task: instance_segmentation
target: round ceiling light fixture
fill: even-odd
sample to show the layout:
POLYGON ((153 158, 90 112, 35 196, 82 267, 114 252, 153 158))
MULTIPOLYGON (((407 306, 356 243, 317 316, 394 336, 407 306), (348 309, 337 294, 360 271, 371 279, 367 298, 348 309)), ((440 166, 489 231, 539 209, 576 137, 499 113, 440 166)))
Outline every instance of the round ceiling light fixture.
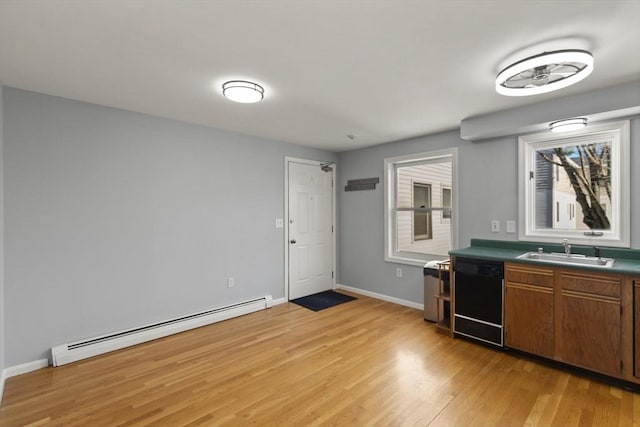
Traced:
POLYGON ((264 88, 256 83, 240 80, 226 81, 222 86, 222 90, 223 94, 226 98, 235 102, 244 103, 255 103, 261 101, 264 97, 264 88))
POLYGON ((580 118, 573 118, 556 121, 549 124, 550 131, 556 133, 567 132, 581 129, 587 126, 587 118, 582 117, 580 118))
POLYGON ((495 86, 497 93, 508 96, 526 96, 546 93, 572 85, 586 78, 593 70, 593 57, 591 53, 585 50, 577 49, 567 49, 547 52, 531 56, 511 64, 502 70, 496 77, 495 86))

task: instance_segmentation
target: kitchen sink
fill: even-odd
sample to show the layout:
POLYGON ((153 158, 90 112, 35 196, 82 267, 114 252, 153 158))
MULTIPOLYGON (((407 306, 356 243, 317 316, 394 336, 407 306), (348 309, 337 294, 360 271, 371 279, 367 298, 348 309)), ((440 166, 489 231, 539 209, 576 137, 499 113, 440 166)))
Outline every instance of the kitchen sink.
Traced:
POLYGON ((518 258, 559 264, 581 266, 579 265, 611 268, 614 264, 615 260, 610 258, 591 257, 577 254, 553 253, 528 252, 516 257, 518 258))

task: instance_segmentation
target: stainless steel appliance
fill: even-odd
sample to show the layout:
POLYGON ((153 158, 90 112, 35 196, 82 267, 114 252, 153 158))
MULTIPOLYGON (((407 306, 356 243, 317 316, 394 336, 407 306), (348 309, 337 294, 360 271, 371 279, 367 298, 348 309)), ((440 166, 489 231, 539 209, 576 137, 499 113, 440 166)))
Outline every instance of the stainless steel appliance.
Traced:
POLYGON ((504 266, 502 262, 456 257, 454 263, 454 334, 463 336, 501 347, 503 346, 503 310, 504 266))
MULTIPOLYGON (((438 322, 438 315, 437 304, 440 303, 434 298, 439 292, 439 274, 442 274, 442 279, 444 283, 444 288, 449 290, 449 271, 447 270, 440 272, 437 265, 448 260, 444 260, 440 261, 430 261, 425 264, 423 269, 424 277, 424 319, 433 322, 438 322)), ((447 311, 444 316, 449 316, 449 312, 447 311)))

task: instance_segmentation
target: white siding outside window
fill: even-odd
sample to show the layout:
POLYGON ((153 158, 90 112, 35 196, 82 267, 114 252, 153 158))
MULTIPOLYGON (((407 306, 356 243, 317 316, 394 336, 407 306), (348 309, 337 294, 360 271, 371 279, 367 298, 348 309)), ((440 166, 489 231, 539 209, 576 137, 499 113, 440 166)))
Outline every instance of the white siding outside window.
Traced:
POLYGON ((455 227, 458 221, 452 221, 452 213, 455 209, 456 149, 385 159, 385 220, 386 260, 420 266, 425 260, 438 259, 448 256, 448 251, 452 248, 453 236, 456 232, 455 227))

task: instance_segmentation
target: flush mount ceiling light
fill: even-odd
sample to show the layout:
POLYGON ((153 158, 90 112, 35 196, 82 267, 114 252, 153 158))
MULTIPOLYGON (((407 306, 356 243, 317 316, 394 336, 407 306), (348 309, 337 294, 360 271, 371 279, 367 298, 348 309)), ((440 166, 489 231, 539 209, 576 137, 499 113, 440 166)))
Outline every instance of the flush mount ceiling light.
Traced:
POLYGON ((264 87, 252 82, 239 80, 234 80, 232 81, 228 81, 222 85, 222 92, 225 97, 230 100, 241 103, 255 103, 261 101, 264 96, 264 87))
POLYGON ((587 118, 571 118, 553 122, 549 124, 550 131, 556 133, 567 132, 581 129, 587 126, 587 118))
POLYGON ((531 56, 511 64, 505 68, 497 75, 495 85, 497 93, 508 96, 525 96, 546 93, 569 86, 586 78, 593 70, 593 57, 589 51, 578 49, 565 49, 546 52, 531 56))

